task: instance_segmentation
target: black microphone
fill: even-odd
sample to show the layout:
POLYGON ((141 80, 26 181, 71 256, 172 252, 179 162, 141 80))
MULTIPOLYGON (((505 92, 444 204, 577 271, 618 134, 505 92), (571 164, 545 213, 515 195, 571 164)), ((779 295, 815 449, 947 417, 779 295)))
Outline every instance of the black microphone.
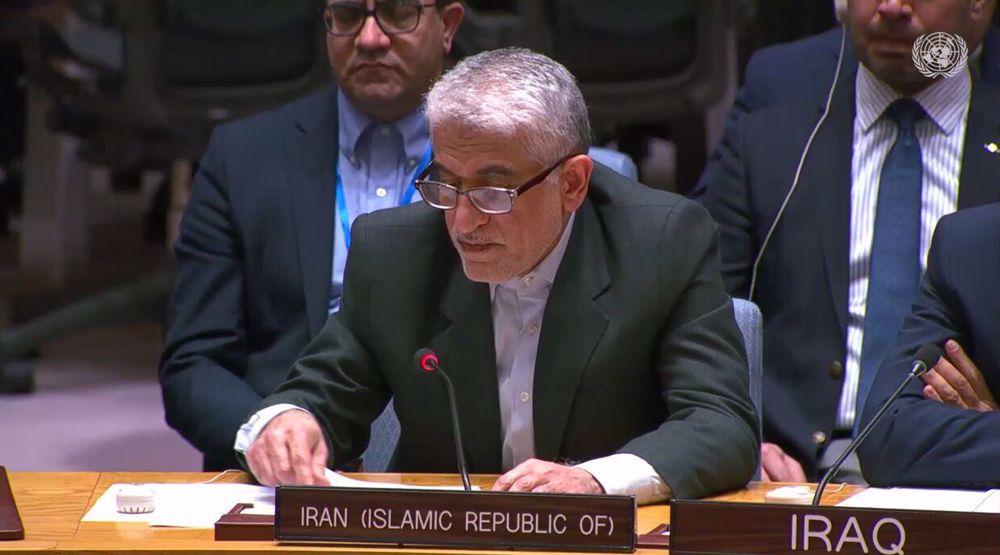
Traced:
MULTIPOLYGON (((840 469, 844 462, 858 447, 867 437, 888 410, 891 405, 902 393, 912 380, 921 376, 934 366, 943 355, 942 349, 933 344, 925 344, 916 353, 911 370, 904 380, 889 398, 882 404, 877 412, 825 474, 818 485, 812 501, 813 506, 819 505, 823 491, 827 485, 840 469)), ((861 414, 857 414, 855 418, 860 418, 861 414)))
POLYGON ((414 361, 418 367, 425 372, 438 375, 443 380, 447 392, 452 423, 458 467, 465 491, 471 491, 471 487, 463 449, 456 401, 452 383, 444 369, 440 366, 438 357, 431 349, 423 348, 417 351, 414 356, 414 361))

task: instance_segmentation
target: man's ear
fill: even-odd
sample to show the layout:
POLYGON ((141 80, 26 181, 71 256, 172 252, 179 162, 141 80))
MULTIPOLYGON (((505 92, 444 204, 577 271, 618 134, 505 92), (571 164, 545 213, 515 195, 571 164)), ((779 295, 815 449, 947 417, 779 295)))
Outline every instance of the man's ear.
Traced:
POLYGON ((464 6, 462 2, 451 2, 439 11, 444 26, 443 43, 443 51, 444 55, 450 54, 454 37, 464 17, 464 6))
POLYGON ((992 15, 990 8, 994 0, 972 0, 970 7, 970 14, 975 21, 980 21, 992 15))
POLYGON ((594 164, 590 157, 584 153, 571 158, 565 162, 562 174, 561 187, 564 209, 567 213, 577 210, 585 199, 589 188, 589 181, 593 170, 594 164))

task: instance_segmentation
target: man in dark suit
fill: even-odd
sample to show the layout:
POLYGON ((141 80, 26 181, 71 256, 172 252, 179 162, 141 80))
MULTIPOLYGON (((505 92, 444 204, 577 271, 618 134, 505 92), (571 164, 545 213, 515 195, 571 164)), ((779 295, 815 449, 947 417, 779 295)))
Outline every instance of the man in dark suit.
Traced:
MULTIPOLYGON (((817 102, 825 102, 834 77, 842 41, 844 49, 842 66, 849 71, 858 63, 851 40, 845 36, 843 27, 837 27, 823 33, 792 42, 771 46, 755 52, 746 66, 743 86, 739 90, 727 115, 723 134, 691 195, 700 197, 708 185, 718 178, 718 172, 723 171, 722 162, 724 157, 731 154, 738 137, 739 122, 745 116, 756 111, 788 103, 800 103, 805 99, 813 99, 817 102)), ((971 66, 980 72, 983 81, 1000 88, 1000 30, 985 19, 971 41, 975 45, 981 43, 981 50, 972 54, 979 57, 971 66)))
POLYGON ((286 371, 339 304, 351 221, 363 212, 418 200, 411 186, 422 160, 429 159, 430 137, 421 107, 422 97, 440 72, 464 10, 457 0, 438 0, 436 4, 410 0, 397 4, 335 0, 324 11, 328 53, 339 85, 274 111, 218 127, 199 168, 175 247, 177 266, 166 344, 159 366, 167 422, 205 455, 205 469, 238 468, 232 447, 237 428, 258 403, 284 379, 286 371))
POLYGON ((719 274, 715 226, 702 207, 671 194, 647 189, 591 161, 585 153, 591 136, 586 106, 573 77, 559 63, 523 49, 505 49, 469 57, 441 79, 428 95, 427 105, 436 159, 418 187, 427 206, 412 206, 363 216, 355 225, 342 310, 330 320, 290 372, 289 378, 242 428, 236 443, 261 483, 324 483, 323 466, 356 457, 367 445, 369 425, 391 397, 402 427, 391 470, 452 473, 456 470, 447 399, 440 379, 416 369, 412 356, 420 347, 434 348, 454 382, 469 470, 480 473, 504 473, 495 486, 499 490, 634 494, 641 503, 673 497, 697 497, 742 486, 756 470, 758 441, 741 336, 719 274))
POLYGON ((794 191, 790 190, 808 139, 824 110, 826 99, 807 94, 804 101, 773 106, 742 117, 733 148, 723 153, 722 164, 698 196, 722 226, 720 246, 727 289, 735 296, 750 297, 761 306, 765 321, 764 426, 763 477, 795 481, 815 477, 849 440, 869 382, 883 356, 915 293, 921 263, 936 221, 945 213, 998 200, 997 165, 982 145, 994 141, 1000 121, 1000 95, 971 71, 933 80, 918 73, 910 57, 914 38, 936 30, 973 37, 983 18, 989 19, 994 2, 920 4, 858 0, 850 4, 848 27, 853 49, 862 63, 844 65, 829 111, 811 143, 794 191), (905 203, 894 197, 879 203, 880 196, 902 191, 907 195, 905 203), (875 261, 896 261, 905 257, 897 266, 876 265, 875 261))
POLYGON ((1000 204, 993 204, 948 215, 938 223, 921 291, 885 365, 880 370, 867 401, 865 420, 870 419, 909 373, 915 352, 926 343, 945 346, 945 356, 924 377, 924 385, 914 379, 858 451, 865 477, 875 486, 950 487, 965 489, 986 489, 1000 487, 1000 414, 996 399, 1000 397, 1000 222, 1000 204))

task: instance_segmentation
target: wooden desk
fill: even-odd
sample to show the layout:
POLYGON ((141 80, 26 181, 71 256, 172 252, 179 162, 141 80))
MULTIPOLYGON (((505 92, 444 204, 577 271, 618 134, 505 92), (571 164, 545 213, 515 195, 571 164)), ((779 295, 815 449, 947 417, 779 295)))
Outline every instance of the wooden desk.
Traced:
MULTIPOLYGON (((432 555, 436 553, 484 553, 479 551, 383 548, 319 548, 312 546, 279 546, 270 542, 214 542, 214 530, 157 528, 135 523, 80 523, 81 518, 110 485, 117 483, 141 483, 198 482, 212 478, 212 473, 130 473, 114 472, 92 473, 51 473, 11 472, 8 476, 26 531, 25 540, 0 542, 0 551, 78 553, 82 554, 135 553, 164 554, 173 553, 189 555, 236 551, 250 553, 313 553, 318 551, 432 555)), ((407 484, 459 484, 458 477, 434 475, 361 474, 359 478, 407 484)), ((669 518, 669 509, 665 504, 640 507, 637 515, 638 531, 643 534, 669 518)), ((751 484, 747 489, 718 497, 725 500, 762 502, 764 492, 778 485, 772 484, 751 484)), ((839 492, 830 491, 825 497, 826 502, 835 503, 858 491, 857 487, 850 486, 839 492)), ((249 477, 244 474, 231 474, 222 477, 218 482, 249 483, 249 477)), ((473 483, 482 486, 491 486, 494 476, 473 476, 473 483)), ((664 550, 641 550, 636 553, 665 554, 664 550)))

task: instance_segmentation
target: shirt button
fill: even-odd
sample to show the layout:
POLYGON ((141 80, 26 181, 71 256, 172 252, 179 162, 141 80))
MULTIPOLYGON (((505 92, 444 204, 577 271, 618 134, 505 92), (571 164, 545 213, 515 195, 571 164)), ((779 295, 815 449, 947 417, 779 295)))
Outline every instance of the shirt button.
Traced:
POLYGON ((821 445, 825 443, 827 439, 827 435, 821 431, 816 431, 811 434, 811 439, 815 445, 821 445))
POLYGON ((387 194, 387 190, 383 187, 378 187, 375 192, 377 197, 382 198, 384 198, 387 194))
POLYGON ((527 392, 521 392, 519 396, 520 400, 523 402, 528 402, 530 398, 530 394, 527 392))
POLYGON ((410 168, 411 166, 411 168, 417 164, 417 160, 414 158, 410 158, 407 163, 410 168))
POLYGON ((526 331, 530 334, 534 335, 533 334, 537 333, 537 332, 539 328, 537 324, 531 324, 527 327, 526 331))
POLYGON ((357 158, 354 156, 352 155, 348 157, 348 159, 351 164, 356 166, 357 164, 357 158))
POLYGON ((529 275, 522 278, 522 284, 526 287, 527 287, 531 286, 535 279, 533 275, 529 275))
POLYGON ((832 361, 827 369, 832 380, 838 380, 842 377, 843 373, 843 365, 838 361, 832 361))
POLYGON ((391 128, 388 126, 382 126, 380 129, 381 134, 384 136, 388 136, 391 132, 391 128))

